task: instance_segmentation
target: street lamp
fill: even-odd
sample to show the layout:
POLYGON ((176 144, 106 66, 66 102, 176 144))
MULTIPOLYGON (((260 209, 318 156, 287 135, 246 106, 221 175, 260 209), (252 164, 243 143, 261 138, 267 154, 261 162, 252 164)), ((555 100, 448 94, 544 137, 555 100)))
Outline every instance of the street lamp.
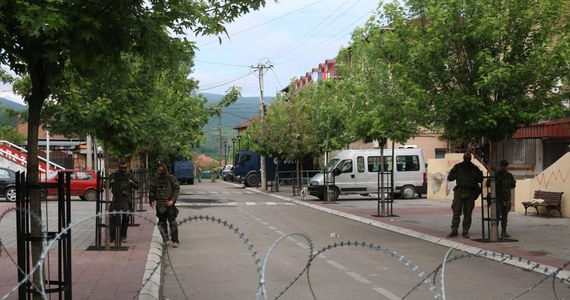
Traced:
POLYGON ((238 151, 242 150, 241 149, 241 145, 240 144, 241 136, 239 135, 235 138, 237 138, 238 146, 238 151))
POLYGON ((227 165, 227 142, 225 141, 223 142, 224 148, 224 165, 227 165))
MULTIPOLYGON (((236 142, 236 138, 232 138, 231 141, 232 139, 232 159, 235 160, 235 152, 236 146, 235 148, 236 142)), ((235 165, 235 162, 234 163, 235 165)))

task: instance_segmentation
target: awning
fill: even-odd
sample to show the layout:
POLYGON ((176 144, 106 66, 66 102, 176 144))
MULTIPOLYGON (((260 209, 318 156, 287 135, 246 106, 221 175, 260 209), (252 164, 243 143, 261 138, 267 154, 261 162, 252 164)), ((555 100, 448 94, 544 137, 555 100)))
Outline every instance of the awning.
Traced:
POLYGON ((533 124, 529 126, 520 126, 517 130, 513 135, 512 139, 522 139, 545 138, 570 138, 570 119, 565 120, 556 121, 552 121, 537 123, 533 124))

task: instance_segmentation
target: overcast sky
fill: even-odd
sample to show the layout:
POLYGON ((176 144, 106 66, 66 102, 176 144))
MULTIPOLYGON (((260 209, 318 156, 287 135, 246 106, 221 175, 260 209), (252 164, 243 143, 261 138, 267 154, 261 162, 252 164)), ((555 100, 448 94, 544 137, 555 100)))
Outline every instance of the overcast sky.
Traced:
MULTIPOLYGON (((199 93, 210 93, 223 94, 232 86, 242 87, 242 96, 259 96, 260 92, 258 70, 252 67, 261 63, 273 67, 264 71, 264 96, 271 97, 288 85, 292 78, 299 78, 327 59, 335 58, 340 48, 348 46, 353 30, 357 27, 362 26, 374 12, 379 2, 378 0, 280 0, 278 4, 272 0, 268 0, 265 8, 241 17, 233 23, 226 26, 230 37, 222 36, 222 44, 219 44, 217 37, 189 37, 199 48, 196 54, 194 71, 192 76, 200 82, 199 93)), ((11 93, 10 86, 0 85, 0 97, 15 100, 19 99, 11 93)))

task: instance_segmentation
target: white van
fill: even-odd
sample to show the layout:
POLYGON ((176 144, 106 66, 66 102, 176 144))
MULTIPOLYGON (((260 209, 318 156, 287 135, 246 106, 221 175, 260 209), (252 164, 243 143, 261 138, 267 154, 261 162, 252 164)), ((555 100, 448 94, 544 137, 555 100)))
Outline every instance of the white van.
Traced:
MULTIPOLYGON (((380 149, 358 149, 356 150, 343 150, 326 165, 326 172, 334 175, 334 180, 330 179, 329 193, 336 202, 339 195, 356 194, 363 194, 378 193, 380 164, 380 149)), ((392 149, 384 149, 385 168, 384 172, 391 172, 393 168, 393 159, 397 165, 394 171, 394 193, 404 198, 409 199, 427 192, 426 168, 422 150, 418 148, 399 148, 394 150, 394 159, 392 155, 392 149)), ((310 178, 308 190, 310 194, 323 200, 325 195, 324 174, 320 173, 310 178)), ((383 174, 385 186, 389 186, 390 180, 389 173, 383 174)))

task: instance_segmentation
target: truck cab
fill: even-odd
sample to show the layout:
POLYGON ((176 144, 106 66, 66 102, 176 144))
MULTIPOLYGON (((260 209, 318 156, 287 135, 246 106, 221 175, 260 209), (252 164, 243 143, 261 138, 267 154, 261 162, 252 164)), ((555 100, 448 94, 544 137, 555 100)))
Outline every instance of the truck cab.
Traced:
POLYGON ((177 158, 174 162, 172 168, 172 173, 177 179, 181 184, 194 184, 194 166, 191 160, 184 158, 177 158))

